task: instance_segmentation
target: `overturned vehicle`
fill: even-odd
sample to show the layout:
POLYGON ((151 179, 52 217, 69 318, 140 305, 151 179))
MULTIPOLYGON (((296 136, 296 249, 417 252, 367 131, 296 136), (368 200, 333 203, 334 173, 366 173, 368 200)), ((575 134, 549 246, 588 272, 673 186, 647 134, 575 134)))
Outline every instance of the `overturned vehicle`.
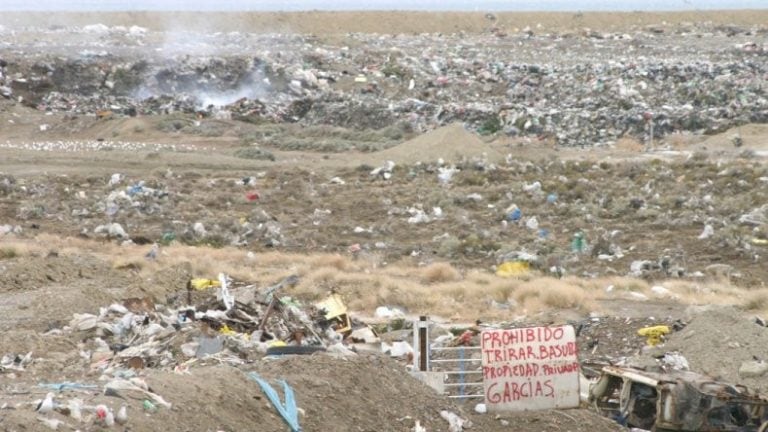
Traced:
POLYGON ((655 431, 719 431, 764 432, 768 427, 768 399, 757 394, 742 386, 715 381, 705 376, 687 371, 674 371, 667 373, 657 373, 634 369, 609 366, 604 368, 599 378, 590 385, 589 402, 602 414, 612 418, 625 426, 655 431))

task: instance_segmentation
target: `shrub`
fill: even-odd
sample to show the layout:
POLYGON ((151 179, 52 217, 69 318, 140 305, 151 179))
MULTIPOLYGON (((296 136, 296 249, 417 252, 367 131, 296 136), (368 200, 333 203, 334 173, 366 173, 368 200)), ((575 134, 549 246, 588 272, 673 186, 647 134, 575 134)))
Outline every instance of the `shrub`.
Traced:
POLYGON ((460 279, 460 273, 448 263, 433 263, 422 270, 422 281, 425 283, 431 284, 443 282, 455 281, 460 279))
POLYGON ((245 159, 256 160, 264 160, 275 161, 276 159, 274 155, 270 152, 266 150, 255 147, 250 147, 246 148, 242 148, 235 151, 234 155, 239 158, 245 159))

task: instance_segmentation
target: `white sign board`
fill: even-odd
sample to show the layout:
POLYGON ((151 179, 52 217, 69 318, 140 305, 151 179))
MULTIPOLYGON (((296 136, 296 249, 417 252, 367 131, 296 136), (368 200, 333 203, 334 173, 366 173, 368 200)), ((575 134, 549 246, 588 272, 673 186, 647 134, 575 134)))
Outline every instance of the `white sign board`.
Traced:
POLYGON ((482 361, 485 402, 489 412, 540 410, 558 408, 573 408, 579 406, 579 366, 574 328, 570 326, 559 326, 555 327, 538 327, 483 331, 481 335, 482 361))

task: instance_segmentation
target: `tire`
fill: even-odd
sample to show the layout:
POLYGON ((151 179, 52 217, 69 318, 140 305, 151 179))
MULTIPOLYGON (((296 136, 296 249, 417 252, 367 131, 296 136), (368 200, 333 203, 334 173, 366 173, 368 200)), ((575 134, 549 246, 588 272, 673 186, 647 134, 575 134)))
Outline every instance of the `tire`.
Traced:
POLYGON ((270 356, 289 355, 309 355, 314 353, 319 352, 325 351, 325 348, 317 346, 283 346, 279 347, 271 347, 267 349, 266 355, 270 356))

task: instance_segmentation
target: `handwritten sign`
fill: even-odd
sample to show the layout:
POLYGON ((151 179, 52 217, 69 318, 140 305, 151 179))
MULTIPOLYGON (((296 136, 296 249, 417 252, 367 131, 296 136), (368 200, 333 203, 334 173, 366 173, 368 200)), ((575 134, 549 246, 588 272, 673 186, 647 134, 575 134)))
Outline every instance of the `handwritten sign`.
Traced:
POLYGON ((572 326, 558 326, 556 327, 538 327, 482 331, 481 338, 483 378, 486 405, 490 412, 538 410, 557 408, 571 408, 579 406, 579 368, 575 332, 572 326))

